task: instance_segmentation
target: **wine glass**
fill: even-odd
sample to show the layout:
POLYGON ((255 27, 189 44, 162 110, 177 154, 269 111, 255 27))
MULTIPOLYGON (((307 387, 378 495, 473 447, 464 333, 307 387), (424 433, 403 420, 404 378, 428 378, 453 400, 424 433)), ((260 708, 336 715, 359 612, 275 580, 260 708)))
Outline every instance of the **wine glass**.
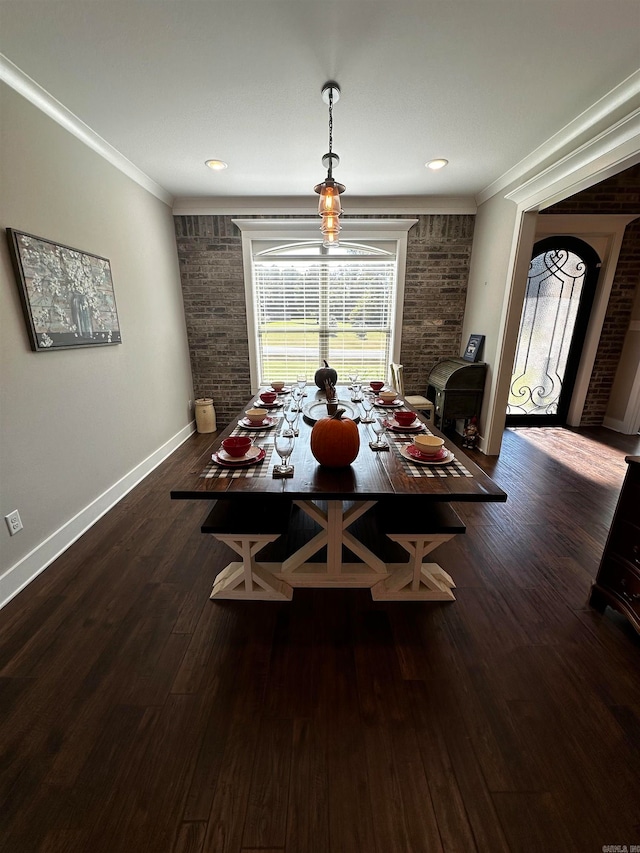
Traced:
POLYGON ((352 390, 353 394, 352 398, 352 402, 360 402, 362 399, 361 390, 362 386, 358 378, 352 385, 352 390))
POLYGON ((281 474, 286 474, 293 470, 293 467, 288 464, 294 445, 294 439, 293 434, 288 434, 287 429, 276 434, 275 441, 275 449, 281 461, 279 465, 274 466, 274 470, 281 474))
POLYGON ((297 374, 297 385, 301 392, 300 396, 303 397, 305 388, 307 383, 307 378, 305 374, 297 374))
POLYGON ((364 394, 361 403, 363 409, 365 413, 365 417, 360 421, 363 423, 373 423, 374 419, 370 416, 373 409, 374 403, 374 399, 373 395, 369 394, 364 394))
POLYGON ((294 423, 296 422, 299 412, 298 407, 292 399, 284 408, 284 418, 289 426, 284 430, 284 434, 291 437, 294 437, 296 433, 294 427, 294 423))
POLYGON ((294 386, 292 389, 291 396, 292 400, 295 404, 297 410, 300 411, 302 405, 303 393, 303 389, 298 386, 294 386))
POLYGON ((353 388, 353 385, 359 381, 359 375, 357 371, 353 371, 347 375, 350 382, 351 388, 353 388))
POLYGON ((384 416, 373 419, 372 428, 376 436, 376 440, 371 446, 376 449, 381 449, 387 446, 387 442, 384 436, 386 432, 386 425, 384 416))
POLYGON ((294 436, 299 436, 298 424, 301 412, 302 412, 302 396, 301 398, 295 402, 291 402, 291 408, 295 411, 295 416, 291 426, 293 430, 294 436))

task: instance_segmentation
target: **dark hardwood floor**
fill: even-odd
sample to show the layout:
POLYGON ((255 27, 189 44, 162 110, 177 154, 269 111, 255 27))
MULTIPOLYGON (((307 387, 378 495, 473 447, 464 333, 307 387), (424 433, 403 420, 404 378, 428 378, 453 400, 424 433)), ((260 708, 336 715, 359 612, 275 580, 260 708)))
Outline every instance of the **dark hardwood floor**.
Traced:
POLYGON ((472 454, 509 495, 507 504, 460 504, 468 533, 436 551, 438 561, 457 580, 456 603, 373 603, 367 590, 297 590, 291 603, 209 601, 214 575, 232 558, 230 552, 198 531, 210 505, 168 499, 179 471, 197 458, 211 437, 196 435, 101 520, 0 613, 0 848, 3 853, 429 853, 442 850, 466 853, 602 851, 603 845, 640 844, 640 640, 622 617, 609 609, 601 616, 586 604, 625 471, 624 453, 639 453, 638 440, 600 429, 576 431, 553 429, 508 429, 499 459, 472 454))

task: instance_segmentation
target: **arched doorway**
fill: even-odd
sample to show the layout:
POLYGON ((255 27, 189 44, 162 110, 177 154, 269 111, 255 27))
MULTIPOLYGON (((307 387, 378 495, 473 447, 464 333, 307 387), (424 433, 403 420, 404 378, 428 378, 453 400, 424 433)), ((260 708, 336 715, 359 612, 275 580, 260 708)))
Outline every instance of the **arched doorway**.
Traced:
POLYGON ((565 425, 600 270, 600 257, 590 245, 576 237, 554 236, 537 242, 533 248, 510 385, 506 421, 507 425, 565 425))

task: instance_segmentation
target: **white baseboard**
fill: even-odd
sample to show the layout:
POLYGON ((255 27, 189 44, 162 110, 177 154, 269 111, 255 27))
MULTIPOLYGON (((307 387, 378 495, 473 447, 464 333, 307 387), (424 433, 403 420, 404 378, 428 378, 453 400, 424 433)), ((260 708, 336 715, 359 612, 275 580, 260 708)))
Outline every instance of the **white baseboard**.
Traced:
POLYGON ((0 608, 3 607, 56 559, 154 469, 195 432, 195 422, 192 421, 73 517, 9 569, 0 578, 0 608))

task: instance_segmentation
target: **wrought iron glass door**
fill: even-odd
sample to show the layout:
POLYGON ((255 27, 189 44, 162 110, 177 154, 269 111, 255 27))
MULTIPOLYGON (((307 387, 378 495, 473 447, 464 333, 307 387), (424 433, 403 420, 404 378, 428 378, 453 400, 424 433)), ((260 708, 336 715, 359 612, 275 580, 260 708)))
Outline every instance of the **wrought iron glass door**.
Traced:
POLYGON ((545 239, 535 244, 529 271, 525 300, 521 318, 507 409, 507 425, 558 425, 565 424, 595 291, 600 263, 597 253, 585 242, 576 238, 561 236, 545 239))

